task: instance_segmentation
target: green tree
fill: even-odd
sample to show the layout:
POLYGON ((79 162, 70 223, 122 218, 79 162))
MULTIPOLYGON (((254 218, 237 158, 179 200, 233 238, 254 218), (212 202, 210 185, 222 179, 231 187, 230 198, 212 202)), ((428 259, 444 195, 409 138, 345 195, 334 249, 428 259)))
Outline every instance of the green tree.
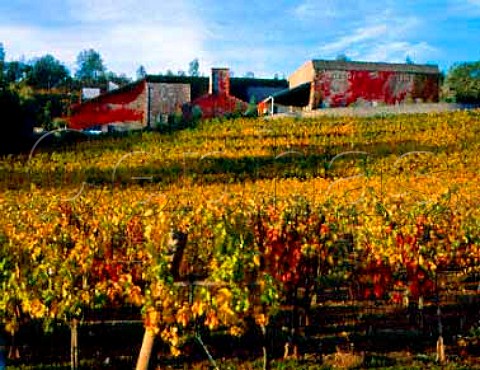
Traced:
POLYGON ((69 76, 69 72, 65 66, 51 55, 48 54, 37 59, 33 63, 32 68, 28 76, 28 82, 32 87, 46 89, 50 89, 59 85, 69 76))
POLYGON ((33 119, 28 115, 29 110, 24 101, 23 103, 18 93, 7 88, 0 88, 0 110, 2 113, 2 118, 0 121, 0 128, 3 135, 0 135, 0 153, 14 153, 28 148, 32 134, 33 126, 33 119))
POLYGON ((454 65, 447 74, 446 85, 454 97, 456 102, 467 103, 480 103, 480 61, 474 62, 467 62, 454 65))
POLYGON ((4 80, 6 84, 12 83, 16 83, 20 81, 26 72, 27 68, 26 64, 20 61, 12 61, 5 64, 4 76, 4 80))
POLYGON ((188 72, 189 76, 198 77, 199 75, 199 62, 198 58, 194 58, 189 64, 189 68, 188 72))
POLYGON ((106 68, 102 59, 100 53, 92 49, 81 51, 77 57, 76 63, 78 68, 75 74, 76 78, 84 82, 97 82, 105 78, 106 68))
POLYGON ((142 65, 140 65, 137 70, 136 73, 137 80, 141 80, 145 78, 147 74, 145 67, 142 65))
POLYGON ((249 102, 246 112, 245 111, 245 116, 250 117, 256 117, 258 116, 258 112, 257 107, 256 100, 255 96, 252 96, 249 102))
POLYGON ((5 53, 3 43, 0 42, 0 86, 4 82, 4 78, 5 60, 5 53))
POLYGON ((351 60, 345 53, 341 53, 336 56, 335 60, 345 62, 351 61, 351 60))
POLYGON ((105 76, 108 81, 112 82, 117 85, 122 86, 123 86, 132 82, 130 78, 129 78, 124 74, 117 75, 116 73, 110 71, 106 73, 105 76))

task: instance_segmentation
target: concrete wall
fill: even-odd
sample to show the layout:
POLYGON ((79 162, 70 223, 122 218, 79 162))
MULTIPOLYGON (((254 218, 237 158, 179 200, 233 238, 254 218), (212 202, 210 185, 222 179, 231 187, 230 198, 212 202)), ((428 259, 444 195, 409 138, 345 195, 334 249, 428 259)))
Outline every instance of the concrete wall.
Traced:
POLYGON ((315 71, 313 61, 308 61, 299 68, 289 76, 288 80, 290 89, 300 85, 306 82, 314 81, 313 80, 315 77, 315 71))

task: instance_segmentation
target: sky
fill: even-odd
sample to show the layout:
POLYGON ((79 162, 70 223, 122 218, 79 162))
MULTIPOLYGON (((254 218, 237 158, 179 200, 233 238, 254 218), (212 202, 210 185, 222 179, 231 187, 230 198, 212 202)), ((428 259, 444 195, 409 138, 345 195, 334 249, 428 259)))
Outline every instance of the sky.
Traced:
POLYGON ((0 0, 0 40, 6 52, 6 60, 31 60, 49 53, 66 65, 73 74, 76 69, 76 59, 80 51, 91 48, 99 52, 108 70, 134 78, 139 65, 143 65, 149 74, 183 71, 188 71, 189 62, 198 57, 201 73, 208 76, 211 67, 229 67, 234 76, 242 76, 251 71, 257 77, 288 76, 309 59, 334 59, 341 54, 358 61, 404 62, 408 56, 415 63, 434 63, 445 73, 456 62, 480 60, 480 0, 420 0, 416 1, 326 0, 107 0, 0 0))

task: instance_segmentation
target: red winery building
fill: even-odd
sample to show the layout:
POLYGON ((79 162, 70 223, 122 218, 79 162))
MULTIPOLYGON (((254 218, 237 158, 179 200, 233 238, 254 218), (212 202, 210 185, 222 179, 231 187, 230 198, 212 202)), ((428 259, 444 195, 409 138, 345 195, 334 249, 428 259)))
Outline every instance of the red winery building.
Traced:
MULTIPOLYGON (((327 107, 340 107, 356 105, 394 104, 412 102, 438 102, 439 94, 439 79, 440 75, 438 66, 432 65, 402 64, 361 62, 316 60, 312 60, 307 62, 292 74, 289 78, 289 90, 275 94, 270 97, 270 102, 286 106, 296 106, 311 110, 327 107)), ((264 101, 264 112, 268 101, 264 101)))
POLYGON ((70 116, 68 118, 70 128, 77 129, 102 128, 105 132, 111 124, 119 128, 132 129, 146 127, 162 112, 167 112, 171 113, 181 109, 182 105, 190 101, 190 85, 185 83, 177 83, 152 81, 149 76, 145 79, 137 82, 98 96, 72 107, 70 116))
POLYGON ((194 106, 198 106, 202 112, 202 118, 211 118, 246 110, 247 104, 252 98, 257 102, 262 100, 266 97, 288 88, 288 82, 284 80, 245 78, 230 78, 229 70, 225 68, 213 68, 210 77, 170 76, 160 76, 150 75, 142 80, 101 95, 72 107, 71 114, 68 118, 70 128, 79 129, 101 128, 106 131, 111 127, 115 129, 133 129, 147 127, 152 127, 157 123, 167 123, 169 115, 176 114, 188 115, 194 106))

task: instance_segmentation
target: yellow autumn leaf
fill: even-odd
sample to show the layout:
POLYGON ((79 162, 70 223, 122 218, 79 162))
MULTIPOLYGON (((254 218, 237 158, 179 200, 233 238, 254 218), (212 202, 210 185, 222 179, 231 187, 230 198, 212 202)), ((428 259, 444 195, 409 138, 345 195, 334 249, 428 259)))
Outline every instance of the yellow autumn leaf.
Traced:
POLYGON ((221 306, 231 301, 232 295, 231 291, 227 288, 222 288, 218 290, 216 297, 217 305, 220 306, 221 306))
POLYGON ((194 302, 191 309, 193 314, 196 316, 202 316, 205 311, 205 303, 202 302, 197 300, 197 301, 194 302))

